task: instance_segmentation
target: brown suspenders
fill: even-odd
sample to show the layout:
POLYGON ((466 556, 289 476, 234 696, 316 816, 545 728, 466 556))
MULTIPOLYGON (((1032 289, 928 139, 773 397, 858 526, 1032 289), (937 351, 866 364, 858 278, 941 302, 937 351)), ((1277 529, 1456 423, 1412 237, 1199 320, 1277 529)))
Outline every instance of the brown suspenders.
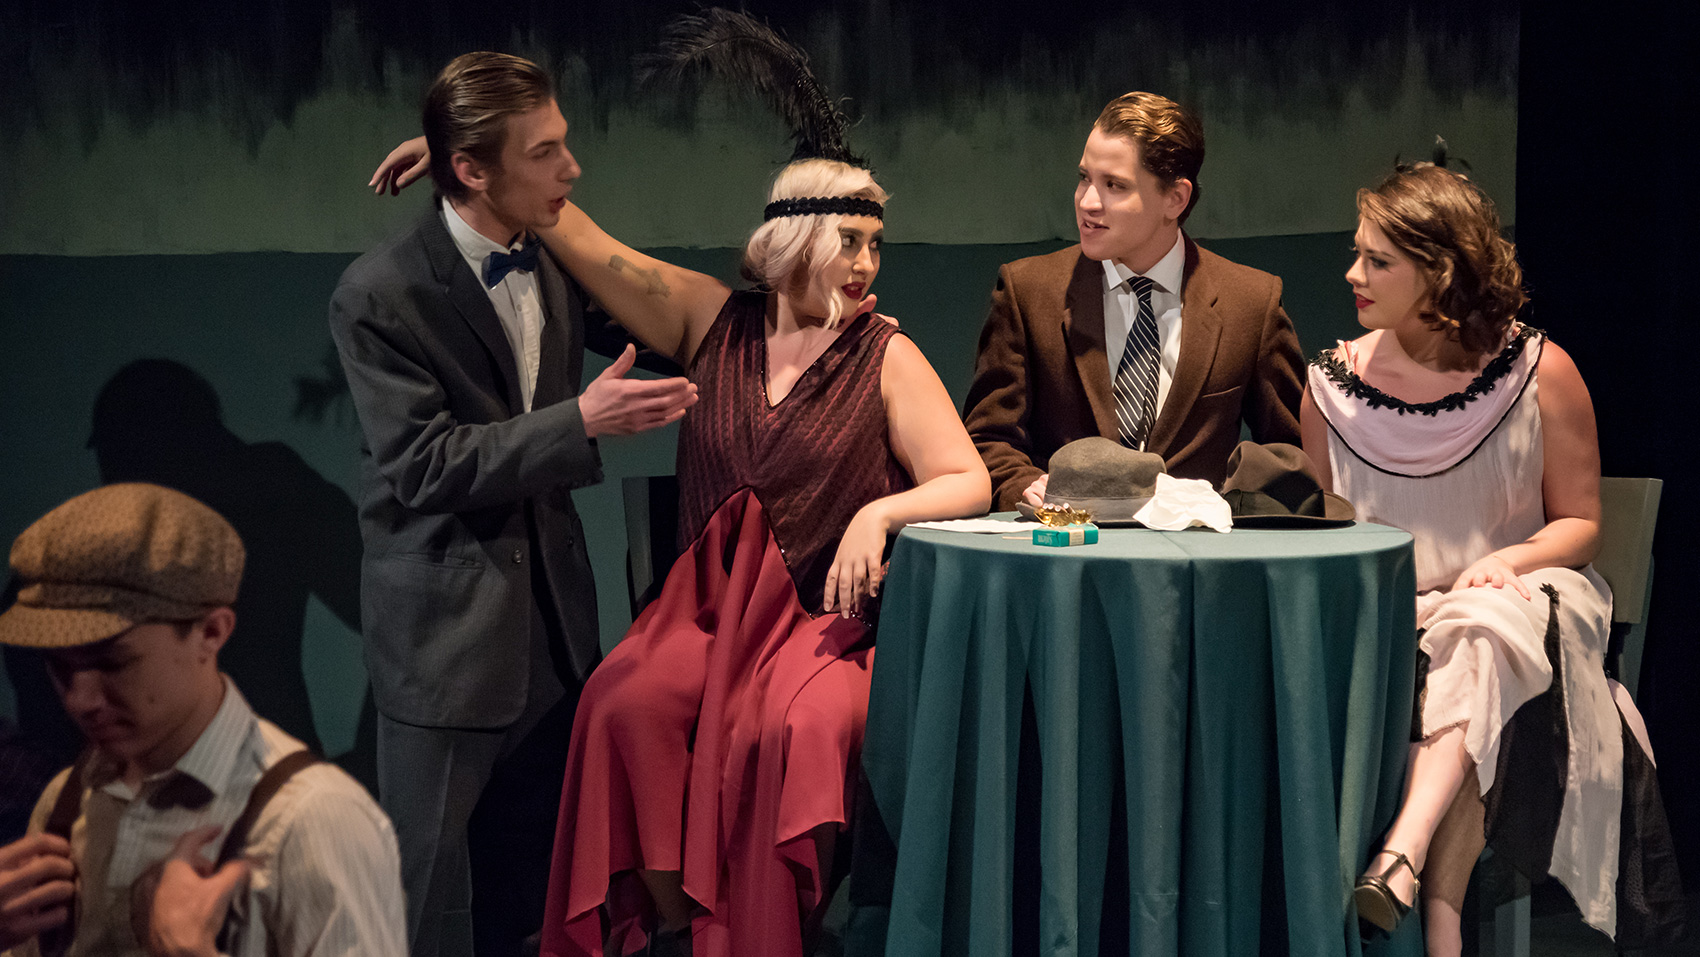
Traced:
MULTIPOLYGON (((75 761, 48 817, 44 832, 59 836, 69 843, 74 822, 80 815, 86 772, 95 752, 91 747, 84 750, 75 761)), ((37 938, 40 957, 60 957, 68 951, 79 916, 78 898, 74 894, 67 906, 68 918, 64 925, 40 933, 37 938)))
MULTIPOLYGON (((215 862, 218 867, 241 856, 245 851, 250 832, 260 813, 281 788, 298 772, 320 761, 319 757, 304 749, 289 754, 267 769, 253 787, 246 805, 228 830, 215 862)), ((94 753, 93 749, 87 749, 79 756, 56 800, 45 825, 44 832, 58 835, 69 842, 73 825, 80 815, 86 774, 94 753)), ((78 918, 78 900, 74 895, 69 906, 70 917, 63 927, 43 932, 38 937, 38 946, 42 957, 63 957, 72 942, 78 918)), ((222 950, 232 929, 228 921, 219 936, 219 945, 222 950)))
POLYGON ((228 831, 216 860, 217 867, 241 856, 245 851, 250 831, 262 810, 283 786, 298 772, 320 761, 319 757, 304 749, 287 755, 265 771, 255 785, 243 810, 228 831))

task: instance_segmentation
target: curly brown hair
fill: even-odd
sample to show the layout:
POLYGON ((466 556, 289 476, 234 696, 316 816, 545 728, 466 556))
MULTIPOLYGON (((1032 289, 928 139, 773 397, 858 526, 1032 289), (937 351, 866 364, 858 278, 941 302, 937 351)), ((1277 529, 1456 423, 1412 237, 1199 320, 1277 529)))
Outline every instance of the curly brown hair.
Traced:
POLYGON ((1374 189, 1360 189, 1356 200, 1361 219, 1377 227, 1391 242, 1416 261, 1428 277, 1430 309, 1422 317, 1433 327, 1450 329, 1463 348, 1478 355, 1499 349, 1507 329, 1527 301, 1514 245, 1502 236, 1501 223, 1493 202, 1468 177, 1430 163, 1398 167, 1374 189))

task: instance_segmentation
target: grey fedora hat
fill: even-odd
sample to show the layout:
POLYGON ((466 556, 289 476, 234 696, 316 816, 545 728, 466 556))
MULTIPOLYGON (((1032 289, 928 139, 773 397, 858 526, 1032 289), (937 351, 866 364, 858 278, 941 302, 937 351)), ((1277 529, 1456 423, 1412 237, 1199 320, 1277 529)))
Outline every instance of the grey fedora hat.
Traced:
MULTIPOLYGON (((1138 525, 1132 516, 1155 495, 1156 475, 1166 472, 1162 456, 1130 449, 1113 440, 1096 436, 1069 442, 1050 458, 1045 505, 1066 505, 1089 512, 1095 524, 1107 526, 1138 525)), ((1032 507, 1023 502, 1017 506, 1023 517, 1035 518, 1032 507)))

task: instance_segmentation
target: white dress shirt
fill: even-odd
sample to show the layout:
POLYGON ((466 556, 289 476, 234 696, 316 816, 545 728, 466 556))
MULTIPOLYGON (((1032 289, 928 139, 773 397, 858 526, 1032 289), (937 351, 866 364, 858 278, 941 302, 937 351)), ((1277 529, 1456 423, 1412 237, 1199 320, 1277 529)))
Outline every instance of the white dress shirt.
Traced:
MULTIPOLYGON (((318 763, 299 771, 268 802, 250 832, 245 852, 253 866, 246 890, 231 902, 238 929, 230 943, 231 957, 329 957, 405 957, 407 950, 404 904, 397 841, 388 819, 358 783, 332 764, 318 763)), ((147 868, 169 855, 181 834, 205 825, 218 825, 222 832, 203 852, 212 858, 265 770, 304 745, 256 715, 228 678, 221 707, 199 738, 171 769, 146 777, 137 788, 123 782, 117 763, 98 754, 86 771, 82 812, 71 830, 72 856, 78 867, 78 922, 68 957, 146 957, 130 921, 131 885, 147 868), (167 786, 179 793, 198 791, 205 801, 198 809, 161 801, 157 796, 167 786)), ((70 772, 65 770, 45 788, 30 822, 30 834, 43 830, 70 772)), ((16 957, 35 957, 39 951, 33 938, 10 952, 16 957)))
MULTIPOLYGON (((1184 237, 1178 235, 1174 245, 1144 276, 1152 281, 1151 304, 1156 322, 1160 351, 1155 415, 1161 411, 1171 386, 1178 360, 1182 314, 1181 293, 1185 260, 1184 237)), ((1128 287, 1127 280, 1139 274, 1114 260, 1104 260, 1104 300, 1106 347, 1111 382, 1113 383, 1130 333, 1138 313, 1138 299, 1128 287)))
MULTIPOLYGON (((524 410, 531 412, 540 359, 540 335, 545 320, 536 271, 511 270, 495 287, 485 287, 513 352, 521 383, 524 410)), ((512 252, 522 248, 525 237, 521 236, 512 246, 504 246, 483 235, 466 223, 449 201, 445 200, 440 205, 443 220, 455 244, 482 287, 484 262, 492 252, 512 252)))

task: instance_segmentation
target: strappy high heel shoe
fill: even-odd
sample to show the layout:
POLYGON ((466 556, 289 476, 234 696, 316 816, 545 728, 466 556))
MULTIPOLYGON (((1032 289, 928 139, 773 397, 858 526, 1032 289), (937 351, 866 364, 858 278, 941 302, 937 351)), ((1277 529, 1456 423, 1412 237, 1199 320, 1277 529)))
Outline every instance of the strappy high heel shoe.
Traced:
POLYGON ((1388 882, 1401 866, 1410 871, 1413 880, 1412 899, 1414 903, 1420 890, 1420 881, 1414 868, 1404 853, 1384 849, 1375 856, 1391 856, 1394 860, 1377 874, 1364 873, 1355 884, 1354 899, 1359 917, 1385 931, 1392 932, 1411 909, 1411 905, 1402 902, 1394 892, 1388 882))

